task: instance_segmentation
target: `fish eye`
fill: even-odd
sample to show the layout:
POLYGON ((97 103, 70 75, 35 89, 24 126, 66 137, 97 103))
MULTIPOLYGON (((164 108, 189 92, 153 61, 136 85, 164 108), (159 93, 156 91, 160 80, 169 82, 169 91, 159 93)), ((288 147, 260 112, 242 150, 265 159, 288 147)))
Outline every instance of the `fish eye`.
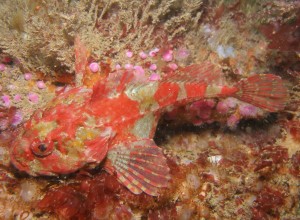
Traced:
POLYGON ((40 143, 36 144, 35 143, 32 147, 31 145, 31 150, 34 155, 38 157, 45 157, 51 154, 53 150, 53 145, 45 143, 40 143))
POLYGON ((44 152, 48 149, 47 148, 46 144, 42 143, 43 144, 38 145, 38 150, 39 148, 40 152, 44 152))

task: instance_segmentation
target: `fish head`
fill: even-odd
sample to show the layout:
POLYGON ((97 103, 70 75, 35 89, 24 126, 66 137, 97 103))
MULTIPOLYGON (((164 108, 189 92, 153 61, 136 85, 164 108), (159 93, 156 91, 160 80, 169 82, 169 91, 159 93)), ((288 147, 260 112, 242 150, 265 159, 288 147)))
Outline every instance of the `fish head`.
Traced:
POLYGON ((106 155, 109 141, 113 134, 112 129, 98 126, 93 122, 93 118, 83 113, 80 109, 73 106, 56 106, 44 111, 37 111, 20 129, 19 135, 12 143, 10 154, 11 162, 16 168, 33 176, 44 175, 50 176, 71 173, 87 165, 94 164, 98 164, 103 160, 106 155))
MULTIPOLYGON (((55 153, 55 148, 57 148, 58 143, 53 140, 46 139, 41 139, 38 135, 38 131, 34 129, 30 129, 32 130, 21 131, 19 136, 13 141, 11 148, 11 153, 10 155, 12 164, 21 171, 24 171, 31 175, 35 176, 40 175, 54 175, 57 173, 62 173, 62 167, 58 165, 63 163, 63 159, 62 155, 55 153)), ((67 173, 68 169, 66 166, 65 170, 67 173)))

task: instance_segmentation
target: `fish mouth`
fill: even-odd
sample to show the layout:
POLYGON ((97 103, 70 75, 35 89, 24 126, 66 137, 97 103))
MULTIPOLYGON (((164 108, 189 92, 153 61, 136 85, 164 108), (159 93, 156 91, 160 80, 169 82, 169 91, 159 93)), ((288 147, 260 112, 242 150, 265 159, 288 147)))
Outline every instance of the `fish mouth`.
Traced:
POLYGON ((32 176, 36 176, 36 174, 30 171, 28 164, 25 164, 18 160, 12 155, 11 154, 10 161, 10 162, 13 166, 15 168, 19 171, 24 172, 32 176))
POLYGON ((28 154, 26 153, 26 149, 29 145, 29 141, 25 139, 23 139, 20 141, 19 142, 18 139, 16 141, 12 143, 12 149, 10 153, 10 162, 16 169, 20 171, 25 172, 30 175, 35 176, 36 176, 36 174, 30 171, 29 163, 31 161, 28 154))
POLYGON ((57 175, 49 171, 36 171, 35 172, 34 167, 30 166, 30 162, 27 163, 19 160, 12 154, 10 158, 10 162, 14 168, 16 168, 18 171, 26 173, 31 176, 35 177, 40 176, 55 176, 57 175))

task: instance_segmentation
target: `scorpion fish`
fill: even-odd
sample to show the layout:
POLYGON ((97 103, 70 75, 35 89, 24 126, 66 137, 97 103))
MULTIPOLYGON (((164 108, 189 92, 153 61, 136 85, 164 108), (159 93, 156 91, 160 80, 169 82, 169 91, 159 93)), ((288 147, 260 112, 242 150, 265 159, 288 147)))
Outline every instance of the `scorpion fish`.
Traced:
POLYGON ((27 122, 21 127, 18 135, 12 143, 10 154, 12 164, 19 170, 34 176, 54 176, 70 174, 86 167, 93 168, 103 164, 103 168, 109 173, 116 176, 117 180, 135 194, 145 193, 152 196, 157 196, 161 188, 169 187, 170 171, 166 158, 161 148, 156 145, 153 139, 159 118, 163 113, 176 107, 207 98, 218 98, 233 97, 261 108, 269 113, 283 110, 287 97, 287 91, 280 77, 270 74, 257 74, 241 80, 235 85, 224 85, 216 81, 222 71, 211 63, 205 62, 201 64, 195 64, 178 70, 159 81, 145 82, 137 82, 131 79, 133 75, 131 71, 120 70, 110 73, 106 79, 100 81, 91 89, 83 87, 76 87, 65 91, 58 95, 42 110, 37 110, 27 122))

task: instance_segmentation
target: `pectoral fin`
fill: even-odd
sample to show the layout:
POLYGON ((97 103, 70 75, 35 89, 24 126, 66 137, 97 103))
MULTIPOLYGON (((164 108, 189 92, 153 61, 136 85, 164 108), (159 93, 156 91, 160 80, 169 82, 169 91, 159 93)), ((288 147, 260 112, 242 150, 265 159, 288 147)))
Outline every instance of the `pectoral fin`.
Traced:
POLYGON ((108 160, 106 166, 106 171, 116 173, 119 181, 130 190, 133 194, 139 194, 143 192, 147 193, 149 195, 156 196, 159 188, 168 186, 168 180, 170 179, 169 172, 169 168, 167 164, 166 159, 161 150, 152 140, 145 139, 132 142, 122 143, 119 144, 110 149, 107 156, 108 160))

